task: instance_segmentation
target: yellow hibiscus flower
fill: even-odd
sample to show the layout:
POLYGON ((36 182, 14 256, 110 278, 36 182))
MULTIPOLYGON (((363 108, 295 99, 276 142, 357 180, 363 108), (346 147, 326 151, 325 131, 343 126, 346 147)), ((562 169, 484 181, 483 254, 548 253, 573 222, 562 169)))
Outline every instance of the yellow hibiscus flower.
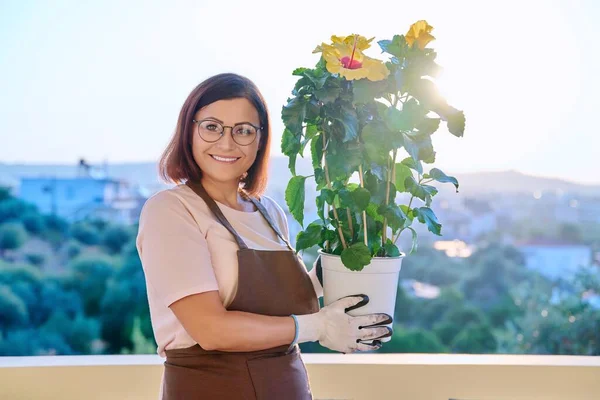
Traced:
POLYGON ((313 53, 322 52, 324 58, 326 63, 326 69, 333 74, 338 74, 348 80, 356 80, 366 78, 372 81, 377 81, 385 79, 389 75, 389 71, 383 62, 364 55, 359 46, 369 48, 369 42, 374 39, 369 40, 358 35, 354 35, 352 44, 347 44, 348 37, 342 37, 332 36, 333 44, 329 45, 324 43, 317 47, 313 53))
POLYGON ((370 43, 376 38, 367 39, 366 37, 359 35, 350 35, 345 37, 332 35, 331 39, 334 44, 344 44, 348 46, 354 46, 356 40, 356 48, 363 51, 370 47, 370 43))
POLYGON ((412 47, 414 42, 416 41, 420 49, 424 49, 428 43, 436 38, 429 33, 433 30, 433 27, 424 20, 420 20, 413 24, 411 26, 409 30, 405 36, 408 45, 412 47))
POLYGON ((330 50, 336 44, 347 45, 345 46, 353 47, 356 40, 356 48, 363 51, 370 47, 370 43, 375 39, 375 37, 368 39, 363 36, 355 34, 355 35, 344 36, 340 36, 332 35, 331 37, 332 45, 322 44, 314 49, 312 53, 317 53, 326 50, 330 50))

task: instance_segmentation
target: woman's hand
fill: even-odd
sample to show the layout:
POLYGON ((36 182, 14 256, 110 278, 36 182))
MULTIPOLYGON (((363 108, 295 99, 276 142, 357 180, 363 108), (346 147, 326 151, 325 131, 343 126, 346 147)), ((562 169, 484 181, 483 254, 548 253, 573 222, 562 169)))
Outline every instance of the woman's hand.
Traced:
POLYGON ((347 314, 348 311, 364 306, 369 300, 367 295, 355 295, 342 298, 323 308, 318 313, 303 315, 297 315, 298 325, 298 343, 310 341, 318 341, 322 345, 333 350, 345 353, 351 353, 357 351, 367 351, 376 350, 381 347, 381 343, 377 340, 392 335, 392 331, 389 327, 381 326, 393 322, 392 317, 384 313, 380 314, 370 314, 354 317, 347 314), (373 340, 372 345, 360 342, 373 340))

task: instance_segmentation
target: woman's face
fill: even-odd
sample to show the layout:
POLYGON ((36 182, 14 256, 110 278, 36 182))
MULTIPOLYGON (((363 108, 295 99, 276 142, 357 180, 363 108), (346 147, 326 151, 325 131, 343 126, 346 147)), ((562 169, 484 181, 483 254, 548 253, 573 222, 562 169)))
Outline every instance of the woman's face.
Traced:
MULTIPOLYGON (((236 143, 233 139, 230 128, 224 128, 224 134, 215 142, 209 143, 200 137, 198 130, 198 124, 193 124, 193 156, 197 164, 202 171, 204 179, 220 182, 239 182, 239 178, 251 167, 255 160, 261 139, 261 130, 257 134, 256 139, 249 145, 243 146, 236 143), (234 162, 218 161, 214 156, 230 159, 235 158, 234 162)), ((234 98, 236 99, 220 100, 210 104, 198 110, 194 117, 196 121, 210 119, 224 126, 232 127, 240 123, 250 123, 256 127, 260 126, 259 114, 250 101, 244 98, 234 98)))

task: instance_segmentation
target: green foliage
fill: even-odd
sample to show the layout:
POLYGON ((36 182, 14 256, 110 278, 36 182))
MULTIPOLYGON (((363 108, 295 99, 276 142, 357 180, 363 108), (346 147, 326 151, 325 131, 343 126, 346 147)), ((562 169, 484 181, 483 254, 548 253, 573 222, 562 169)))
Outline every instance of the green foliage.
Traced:
POLYGON ((394 333, 390 341, 383 346, 377 353, 442 353, 447 352, 447 350, 434 333, 421 329, 403 329, 398 326, 394 326, 394 333))
POLYGON ((21 298, 14 293, 10 286, 4 284, 0 284, 0 332, 16 326, 24 325, 29 321, 29 316, 26 304, 21 298))
POLYGON ((83 256, 74 260, 68 267, 73 271, 71 278, 70 286, 77 291, 83 300, 84 309, 87 316, 95 316, 99 315, 101 308, 101 303, 106 291, 109 279, 115 271, 115 267, 111 259, 105 256, 83 256))
POLYGON ((94 225, 90 223, 86 222, 79 222, 72 225, 70 232, 71 236, 80 242, 85 245, 95 245, 100 243, 101 237, 100 230, 94 225))
POLYGON ((0 256, 3 256, 6 250, 14 250, 20 248, 24 244, 28 237, 27 233, 23 227, 20 223, 6 223, 0 226, 0 256))
POLYGON ((30 253, 25 255, 26 260, 33 265, 38 266, 42 266, 45 262, 45 257, 43 254, 35 253, 30 253))
POLYGON ((130 230, 126 228, 127 227, 119 225, 109 227, 102 233, 102 237, 101 242, 112 254, 119 253, 122 249, 125 244, 131 239, 131 235, 130 230))
POLYGON ((42 215, 36 212, 30 212, 24 215, 23 215, 21 220, 23 225, 28 232, 33 235, 38 235, 44 232, 46 228, 45 220, 42 215))
POLYGON ((427 174, 423 169, 423 163, 430 164, 436 160, 431 137, 445 121, 450 133, 459 137, 463 135, 465 123, 464 114, 447 103, 439 93, 433 80, 441 68, 435 63, 436 53, 430 48, 410 45, 404 35, 396 35, 390 40, 382 40, 378 42, 388 60, 384 67, 390 73, 382 78, 347 79, 345 74, 330 72, 323 55, 313 68, 298 68, 292 72, 298 79, 281 114, 285 128, 281 145, 282 152, 289 158, 289 167, 293 176, 288 185, 285 198, 291 213, 305 230, 298 235, 302 249, 317 245, 325 251, 334 254, 349 254, 343 258, 344 265, 351 270, 359 270, 369 264, 371 257, 394 257, 400 254, 395 242, 404 230, 410 230, 412 234, 411 253, 417 249, 417 233, 411 225, 416 222, 426 225, 429 231, 436 235, 441 236, 441 226, 431 206, 434 197, 439 191, 429 182, 452 183, 458 191, 458 180, 433 167, 427 174), (307 143, 311 143, 311 155, 315 182, 320 193, 316 198, 316 205, 323 227, 342 227, 341 231, 337 229, 318 229, 316 225, 304 226, 304 184, 307 177, 296 177, 295 165, 297 156, 302 154, 307 143), (349 180, 358 172, 362 181, 359 189, 349 190, 349 180), (396 204, 396 193, 407 193, 411 196, 407 204, 396 204), (411 162, 395 163, 399 151, 404 151, 411 162), (360 257, 350 248, 360 243, 367 249, 361 248, 360 257), (324 207, 335 208, 338 215, 326 215, 324 207), (393 235, 384 241, 383 230, 390 227, 393 235), (414 199, 422 201, 423 205, 413 205, 414 199), (367 231, 367 240, 360 234, 367 231), (331 232, 338 237, 331 239, 331 232))

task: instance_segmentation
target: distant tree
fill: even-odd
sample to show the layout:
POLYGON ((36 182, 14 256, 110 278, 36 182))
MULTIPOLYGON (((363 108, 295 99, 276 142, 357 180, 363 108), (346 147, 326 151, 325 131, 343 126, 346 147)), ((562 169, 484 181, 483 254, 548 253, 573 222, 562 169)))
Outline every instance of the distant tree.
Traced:
POLYGON ((119 253, 122 249, 124 245, 128 243, 131 237, 130 231, 127 227, 120 225, 116 225, 108 228, 103 232, 101 241, 104 246, 107 247, 112 254, 119 253))
POLYGON ((69 240, 65 245, 65 250, 67 257, 69 260, 73 259, 81 254, 82 250, 82 246, 78 241, 74 240, 69 240))
POLYGON ((153 339, 153 335, 149 315, 144 275, 135 245, 135 241, 131 240, 123 249, 123 264, 115 273, 109 283, 101 305, 102 337, 108 344, 107 351, 114 355, 124 350, 133 351, 135 345, 133 341, 135 324, 136 319, 140 324, 140 331, 148 340, 153 339))
POLYGON ((7 186, 0 186, 0 202, 13 198, 13 197, 11 194, 11 188, 7 186))
POLYGON ((464 295, 459 291, 452 287, 442 288, 439 296, 433 299, 422 300, 415 303, 414 307, 420 311, 415 314, 415 324, 420 327, 429 329, 444 318, 446 314, 452 310, 462 309, 465 305, 464 295))
POLYGON ((47 332, 32 328, 9 331, 6 335, 0 342, 0 356, 30 356, 53 355, 73 355, 72 350, 61 335, 53 332, 47 332))
POLYGON ((59 216, 50 214, 48 215, 44 215, 43 217, 46 228, 40 236, 45 240, 52 246, 54 250, 58 250, 63 244, 67 238, 68 233, 70 224, 64 219, 59 216))
POLYGON ((35 253, 29 253, 25 255, 26 260, 31 264, 39 267, 43 265, 45 262, 45 257, 43 254, 35 253))
POLYGON ((71 283, 67 286, 77 291, 82 299, 86 316, 99 316, 101 308, 101 301, 105 294, 107 288, 107 284, 115 269, 114 261, 105 256, 81 256, 71 262, 68 267, 73 272, 69 279, 71 283))
POLYGON ((57 309, 50 317, 45 324, 41 326, 41 331, 51 333, 55 333, 62 337, 73 351, 74 354, 93 354, 93 342, 99 338, 100 324, 98 320, 84 317, 80 314, 73 319, 67 316, 62 310, 57 309))
POLYGON ((31 212, 36 212, 37 208, 33 205, 16 198, 6 198, 0 202, 0 224, 8 222, 19 222, 22 216, 31 212))
POLYGON ((600 355, 600 309, 588 301, 587 296, 600 293, 600 277, 597 271, 590 269, 582 269, 569 284, 558 299, 554 299, 547 293, 531 290, 523 290, 523 302, 525 306, 525 312, 523 316, 515 320, 516 328, 514 338, 521 352, 531 354, 593 355, 600 355))
POLYGON ((448 351, 439 340, 436 335, 428 331, 420 329, 411 329, 405 330, 398 326, 394 326, 394 333, 390 341, 384 344, 381 349, 376 352, 381 353, 442 353, 448 351))
POLYGON ((29 212, 21 217, 22 224, 29 233, 34 235, 38 235, 42 233, 46 229, 45 220, 42 215, 36 212, 29 212))
POLYGON ((95 245, 100 243, 100 232, 95 226, 85 222, 77 222, 71 226, 70 234, 74 238, 83 244, 88 245, 95 245))
POLYGON ((14 250, 20 248, 24 244, 27 239, 27 234, 25 230, 21 224, 13 223, 6 223, 0 227, 0 257, 4 258, 6 250, 14 250))
POLYGON ((466 305, 459 308, 454 308, 445 313, 438 323, 434 324, 433 330, 443 344, 449 346, 460 332, 464 330, 466 326, 470 324, 479 325, 487 324, 487 320, 484 314, 477 307, 466 305))
POLYGON ((10 329, 14 329, 16 327, 23 326, 27 324, 29 320, 29 316, 26 304, 25 304, 21 298, 14 293, 10 287, 4 284, 0 284, 0 338, 6 334, 10 329))
POLYGON ((89 219, 86 219, 85 222, 86 223, 93 227, 100 233, 102 233, 110 226, 109 221, 99 218, 93 218, 89 219))
POLYGON ((463 327, 453 340, 450 346, 453 353, 467 353, 474 354, 495 353, 497 348, 497 342, 491 328, 488 324, 480 324, 470 323, 463 327))

